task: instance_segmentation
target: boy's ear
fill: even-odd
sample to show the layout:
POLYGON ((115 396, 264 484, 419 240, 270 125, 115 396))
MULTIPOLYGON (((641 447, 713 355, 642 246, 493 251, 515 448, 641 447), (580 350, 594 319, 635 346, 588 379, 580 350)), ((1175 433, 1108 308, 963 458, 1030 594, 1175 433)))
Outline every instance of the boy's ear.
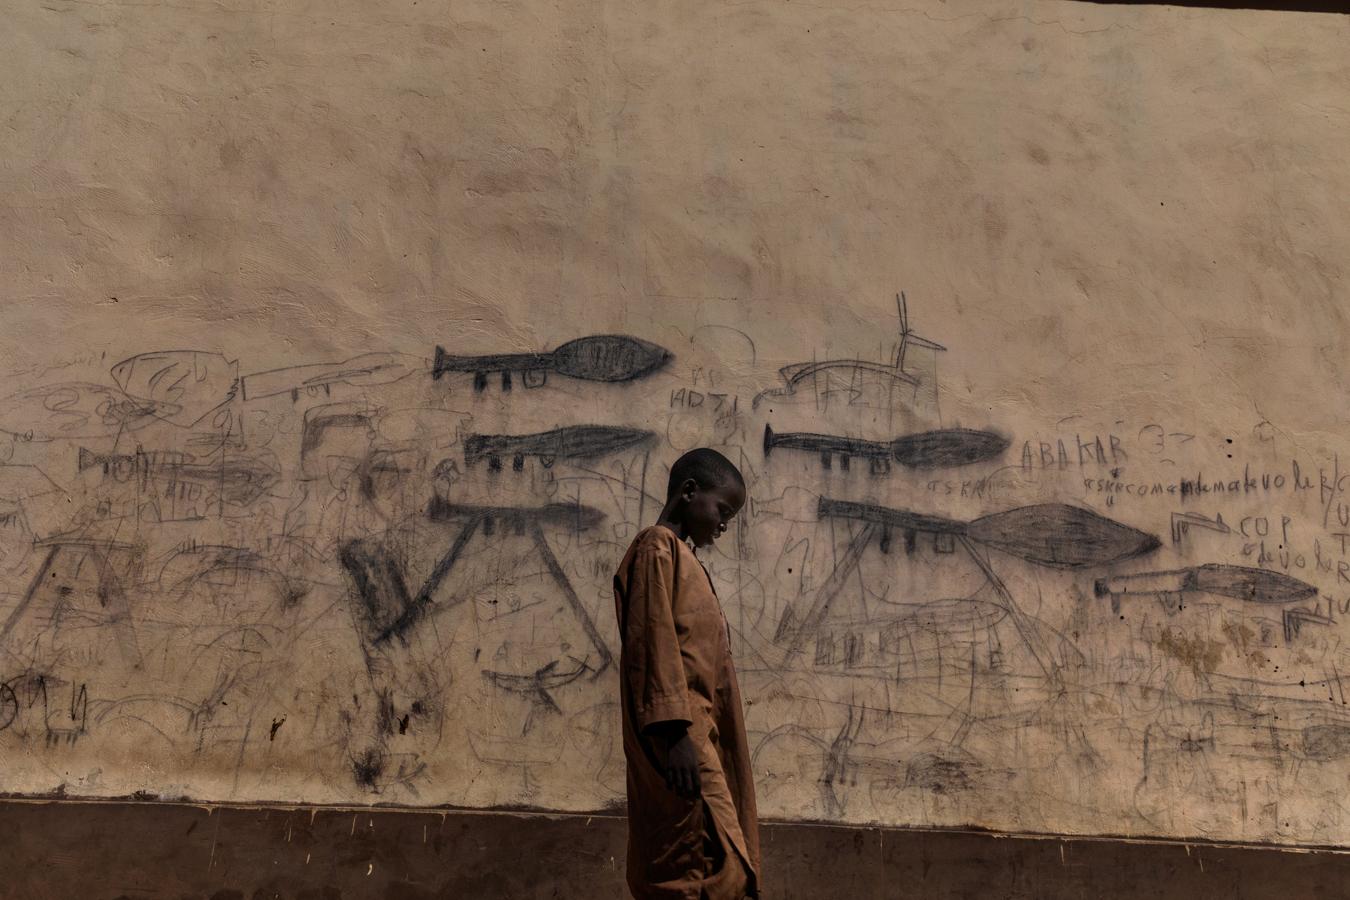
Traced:
POLYGON ((681 486, 680 494, 690 500, 698 488, 698 484, 696 480, 688 477, 681 486))

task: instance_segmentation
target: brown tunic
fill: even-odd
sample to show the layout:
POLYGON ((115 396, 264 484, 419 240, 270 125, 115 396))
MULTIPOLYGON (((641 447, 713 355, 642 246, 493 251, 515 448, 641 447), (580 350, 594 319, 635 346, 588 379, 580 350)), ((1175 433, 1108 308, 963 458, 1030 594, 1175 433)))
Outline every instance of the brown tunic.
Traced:
POLYGON ((708 573, 685 543, 666 526, 652 526, 638 534, 615 575, 614 585, 617 617, 622 637, 621 690, 624 747, 626 756, 629 827, 627 881, 637 900, 699 900, 736 900, 757 890, 759 863, 758 827, 751 768, 740 695, 730 653, 728 628, 708 573), (685 722, 700 759, 701 797, 686 800, 667 787, 651 741, 640 736, 649 725, 667 721, 685 722))

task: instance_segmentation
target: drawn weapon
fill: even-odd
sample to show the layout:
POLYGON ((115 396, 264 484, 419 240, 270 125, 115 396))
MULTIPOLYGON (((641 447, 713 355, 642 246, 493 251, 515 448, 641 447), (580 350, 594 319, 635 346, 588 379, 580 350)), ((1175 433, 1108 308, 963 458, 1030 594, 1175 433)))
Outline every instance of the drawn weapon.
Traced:
POLYGON ((1009 446, 1009 439, 992 431, 965 429, 944 429, 903 435, 889 442, 867 440, 826 434, 804 433, 776 433, 766 424, 763 443, 766 459, 775 447, 820 453, 822 468, 831 469, 832 455, 838 457, 841 469, 848 470, 850 456, 868 459, 874 473, 888 471, 891 458, 909 468, 922 469, 963 466, 985 461, 997 457, 1009 446))
POLYGON ((501 469, 501 457, 512 456, 514 471, 522 471, 525 456, 537 457, 545 467, 549 467, 558 459, 591 459, 628 450, 649 442, 654 436, 651 432, 621 427, 584 425, 563 427, 540 433, 520 435, 471 434, 465 441, 464 461, 469 465, 486 458, 492 471, 501 469))
MULTIPOLYGON (((1081 508, 1062 504, 1046 504, 1023 507, 987 515, 968 522, 892 508, 822 497, 818 506, 819 518, 847 518, 876 524, 888 529, 898 529, 905 533, 907 547, 913 547, 912 533, 920 532, 943 536, 949 541, 964 538, 1035 564, 1060 568, 1077 568, 1108 563, 1150 552, 1162 545, 1156 537, 1081 508)), ((889 543, 883 533, 883 549, 889 543)))
POLYGON ((500 372, 502 391, 512 390, 511 371, 521 371, 525 387, 543 386, 549 371, 576 379, 600 382, 625 382, 645 377, 665 365, 672 357, 672 353, 657 345, 640 339, 622 335, 593 335, 571 340, 550 352, 475 356, 457 356, 448 354, 440 345, 436 347, 432 373, 434 380, 449 372, 473 372, 475 392, 486 389, 488 372, 500 372))

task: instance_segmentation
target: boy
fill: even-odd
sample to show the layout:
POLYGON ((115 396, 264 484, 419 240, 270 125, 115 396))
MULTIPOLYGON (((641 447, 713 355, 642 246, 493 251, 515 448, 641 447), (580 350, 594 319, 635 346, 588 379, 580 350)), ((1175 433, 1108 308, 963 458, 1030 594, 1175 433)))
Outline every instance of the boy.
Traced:
POLYGON ((757 818, 749 754, 738 687, 729 649, 729 629, 708 573, 690 547, 709 548, 746 501, 745 481, 734 465, 714 450, 698 449, 682 455, 671 469, 666 503, 656 524, 639 532, 615 575, 614 585, 617 615, 622 639, 620 676, 629 822, 627 882, 636 900, 734 900, 757 896, 759 857, 757 818))

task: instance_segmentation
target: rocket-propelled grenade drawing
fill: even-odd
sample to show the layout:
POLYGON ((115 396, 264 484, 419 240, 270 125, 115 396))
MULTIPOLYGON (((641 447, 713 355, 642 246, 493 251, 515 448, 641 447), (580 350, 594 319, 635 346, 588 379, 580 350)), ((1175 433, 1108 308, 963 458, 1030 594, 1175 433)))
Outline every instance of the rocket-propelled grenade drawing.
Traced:
POLYGON ((841 469, 847 469, 850 456, 871 460, 873 471, 886 471, 892 459, 909 468, 922 469, 964 466, 997 458, 1009 445, 1009 438, 991 431, 968 429, 943 429, 904 435, 888 442, 813 433, 776 433, 766 424, 762 449, 767 458, 775 447, 820 453, 823 468, 830 469, 832 456, 838 456, 841 469))
POLYGON ((1146 572, 1100 579, 1095 582, 1094 591, 1098 597, 1111 596, 1114 609, 1118 607, 1120 597, 1127 595, 1155 596, 1188 592, 1207 593, 1249 602, 1265 604, 1280 604, 1304 601, 1318 594, 1317 588, 1289 575, 1264 569, 1224 564, 1208 564, 1200 566, 1168 571, 1146 572))
POLYGON ((427 510, 427 516, 431 521, 481 525, 488 535, 499 521, 504 527, 522 534, 526 528, 541 525, 562 526, 578 531, 591 529, 603 521, 604 515, 598 509, 578 503, 550 503, 535 507, 502 506, 498 507, 452 503, 439 496, 432 498, 427 510))
POLYGON ((436 347, 432 372, 434 380, 453 372, 473 373, 475 391, 486 389, 488 373, 501 372, 503 391, 511 390, 511 372, 520 372, 526 388, 543 386, 549 371, 575 379, 599 382, 624 382, 642 378, 661 368, 673 357, 669 351, 645 340, 623 335, 593 335, 571 340, 550 352, 475 356, 457 356, 449 354, 440 346, 436 347))
POLYGON ((515 471, 522 470, 524 457, 537 457, 546 468, 558 459, 593 459, 635 448, 647 443, 655 436, 651 432, 623 427, 584 425, 558 428, 544 432, 521 435, 502 435, 472 434, 465 439, 464 461, 470 465, 486 458, 492 471, 500 469, 502 456, 512 456, 515 471))
POLYGON ((847 518, 874 523, 908 533, 918 532, 962 537, 1038 565, 1062 568, 1077 568, 1108 563, 1148 553, 1160 547, 1160 541, 1154 536, 1078 507, 1055 503, 1023 507, 992 514, 967 522, 892 508, 821 497, 817 511, 821 518, 847 518))

